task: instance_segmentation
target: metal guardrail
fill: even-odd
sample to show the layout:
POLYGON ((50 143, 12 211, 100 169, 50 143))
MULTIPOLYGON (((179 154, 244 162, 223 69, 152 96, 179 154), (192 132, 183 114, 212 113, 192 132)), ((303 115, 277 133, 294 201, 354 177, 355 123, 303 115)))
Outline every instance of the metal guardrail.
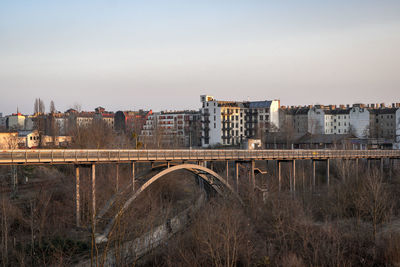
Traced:
POLYGON ((110 149, 98 150, 91 149, 83 150, 66 149, 62 150, 58 149, 54 150, 0 150, 0 164, 6 165, 15 164, 48 164, 77 163, 108 162, 139 161, 203 160, 283 160, 306 159, 345 159, 368 158, 400 158, 400 150, 114 150, 110 149))

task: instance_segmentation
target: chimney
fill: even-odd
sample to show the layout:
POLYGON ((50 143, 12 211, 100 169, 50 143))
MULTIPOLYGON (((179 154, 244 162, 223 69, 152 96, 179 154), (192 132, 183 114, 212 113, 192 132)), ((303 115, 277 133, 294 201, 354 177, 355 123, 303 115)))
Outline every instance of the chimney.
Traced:
POLYGON ((392 108, 396 107, 395 106, 395 103, 392 103, 392 108))

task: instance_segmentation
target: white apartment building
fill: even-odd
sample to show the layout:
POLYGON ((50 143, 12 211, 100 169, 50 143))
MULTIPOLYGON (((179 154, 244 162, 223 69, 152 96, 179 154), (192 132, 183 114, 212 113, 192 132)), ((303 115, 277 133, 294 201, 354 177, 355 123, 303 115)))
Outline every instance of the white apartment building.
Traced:
POLYGON ((350 109, 342 107, 337 109, 336 106, 331 106, 325 107, 321 105, 317 105, 308 110, 308 132, 312 134, 350 134, 350 109))
POLYGON ((278 129, 279 125, 279 100, 267 101, 242 102, 230 101, 219 101, 208 95, 201 95, 200 98, 202 105, 200 112, 202 116, 202 127, 201 131, 202 146, 205 147, 215 145, 240 145, 245 139, 256 137, 260 131, 268 131, 278 129))
POLYGON ((13 130, 23 130, 25 127, 25 116, 20 113, 16 113, 9 116, 8 117, 8 129, 13 130))

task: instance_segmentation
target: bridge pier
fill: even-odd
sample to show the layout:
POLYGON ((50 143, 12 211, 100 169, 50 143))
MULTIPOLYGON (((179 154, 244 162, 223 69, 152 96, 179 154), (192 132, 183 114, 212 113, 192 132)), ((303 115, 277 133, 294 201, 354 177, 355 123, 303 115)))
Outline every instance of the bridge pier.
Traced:
POLYGON ((314 160, 312 160, 312 187, 313 191, 315 191, 316 183, 316 161, 314 160))
POLYGON ((253 190, 254 190, 256 185, 255 180, 255 160, 252 160, 251 163, 251 182, 253 190))
POLYGON ((235 167, 236 183, 236 191, 238 194, 239 190, 239 162, 237 161, 235 161, 235 167))
POLYGON ((229 162, 230 161, 226 160, 226 182, 229 183, 229 162))
POLYGON ((95 223, 96 209, 96 182, 95 167, 95 163, 91 164, 91 182, 92 200, 92 215, 93 223, 95 223))
POLYGON ((281 181, 282 183, 281 174, 281 161, 278 160, 277 162, 278 168, 278 190, 280 193, 281 189, 281 181))
POLYGON ((326 161, 326 179, 327 185, 329 188, 330 180, 330 161, 328 158, 326 161))
POLYGON ((119 190, 119 163, 116 163, 116 175, 115 188, 117 194, 119 190))
POLYGON ((79 165, 75 165, 76 181, 76 226, 79 227, 80 227, 80 171, 79 165))
MULTIPOLYGON (((135 163, 133 160, 131 164, 132 166, 132 191, 135 191, 135 163)), ((152 164, 152 169, 153 167, 153 162, 152 164)))
POLYGON ((359 160, 357 157, 355 161, 356 161, 356 167, 355 165, 356 173, 356 178, 358 181, 359 175, 359 160))
POLYGON ((291 190, 293 194, 296 190, 296 160, 293 160, 292 163, 292 175, 291 190))

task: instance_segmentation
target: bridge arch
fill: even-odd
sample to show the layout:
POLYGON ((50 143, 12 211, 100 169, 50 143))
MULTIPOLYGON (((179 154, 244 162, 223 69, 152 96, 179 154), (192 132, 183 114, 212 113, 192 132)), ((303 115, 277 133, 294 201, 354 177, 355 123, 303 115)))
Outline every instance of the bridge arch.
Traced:
POLYGON ((96 237, 96 242, 99 243, 107 241, 109 235, 118 217, 122 215, 129 207, 136 198, 152 184, 166 175, 172 172, 184 169, 189 171, 198 176, 219 194, 223 196, 227 194, 223 191, 226 191, 232 195, 241 203, 243 203, 240 197, 228 183, 218 174, 212 170, 203 166, 194 164, 181 164, 163 170, 151 178, 140 187, 124 204, 117 213, 107 225, 105 228, 104 232, 96 237))

